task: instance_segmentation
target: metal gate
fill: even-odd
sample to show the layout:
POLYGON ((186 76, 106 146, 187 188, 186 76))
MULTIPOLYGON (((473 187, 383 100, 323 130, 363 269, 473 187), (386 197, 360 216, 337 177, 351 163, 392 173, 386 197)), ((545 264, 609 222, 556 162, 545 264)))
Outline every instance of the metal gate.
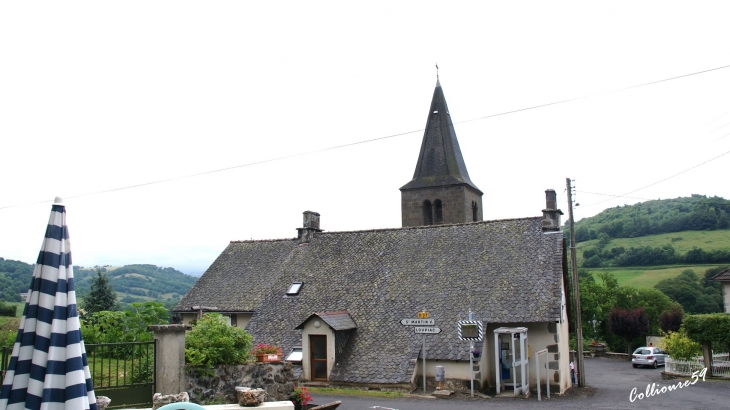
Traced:
POLYGON ((87 344, 86 348, 88 363, 92 378, 95 395, 108 396, 111 400, 109 408, 132 407, 151 407, 155 387, 156 341, 146 342, 114 343, 108 344, 87 344))
MULTIPOLYGON (((112 400, 109 408, 134 407, 151 407, 155 387, 156 341, 150 342, 139 342, 104 344, 86 344, 87 359, 92 378, 95 395, 108 397, 112 400)), ((12 348, 2 347, 0 351, 0 385, 4 378, 11 356, 12 348)))
POLYGON ((4 379, 11 356, 12 352, 12 348, 6 347, 2 347, 0 350, 0 386, 4 379))

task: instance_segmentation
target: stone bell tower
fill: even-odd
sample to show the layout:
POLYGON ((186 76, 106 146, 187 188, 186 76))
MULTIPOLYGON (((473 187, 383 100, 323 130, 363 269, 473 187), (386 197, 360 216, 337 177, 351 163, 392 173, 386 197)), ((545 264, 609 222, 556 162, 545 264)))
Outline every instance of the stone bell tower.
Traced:
POLYGON ((459 145, 440 82, 437 81, 429 112, 420 152, 413 179, 401 188, 402 227, 472 222, 483 220, 482 193, 470 180, 459 145))

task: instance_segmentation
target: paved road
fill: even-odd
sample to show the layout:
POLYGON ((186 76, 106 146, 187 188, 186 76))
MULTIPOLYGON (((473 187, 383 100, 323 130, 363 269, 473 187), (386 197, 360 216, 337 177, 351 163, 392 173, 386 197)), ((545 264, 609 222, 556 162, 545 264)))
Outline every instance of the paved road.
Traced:
POLYGON ((587 388, 583 389, 572 388, 565 396, 554 396, 550 399, 538 403, 536 395, 528 399, 502 398, 479 398, 471 399, 468 394, 458 394, 452 399, 427 399, 415 397, 408 397, 389 399, 331 396, 318 394, 314 395, 314 403, 322 404, 340 399, 344 404, 339 409, 348 410, 364 410, 368 409, 385 410, 435 410, 456 408, 461 410, 482 409, 488 407, 514 410, 539 408, 552 409, 688 409, 713 409, 730 408, 730 381, 699 381, 692 385, 668 392, 630 401, 631 392, 636 387, 636 395, 646 392, 647 386, 656 385, 655 390, 665 386, 676 385, 678 381, 663 381, 660 374, 662 368, 657 369, 643 368, 634 369, 630 363, 611 359, 596 358, 586 360, 585 367, 587 388))

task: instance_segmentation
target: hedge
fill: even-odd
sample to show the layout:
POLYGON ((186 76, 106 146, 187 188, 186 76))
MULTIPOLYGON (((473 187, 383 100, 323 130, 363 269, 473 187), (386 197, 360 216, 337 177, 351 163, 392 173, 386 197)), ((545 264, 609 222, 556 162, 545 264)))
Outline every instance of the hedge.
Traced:
POLYGON ((15 317, 17 312, 17 306, 0 302, 0 316, 4 316, 15 317))
POLYGON ((722 313, 687 315, 684 318, 684 326, 690 339, 700 342, 713 342, 718 343, 722 346, 730 346, 730 315, 722 313))

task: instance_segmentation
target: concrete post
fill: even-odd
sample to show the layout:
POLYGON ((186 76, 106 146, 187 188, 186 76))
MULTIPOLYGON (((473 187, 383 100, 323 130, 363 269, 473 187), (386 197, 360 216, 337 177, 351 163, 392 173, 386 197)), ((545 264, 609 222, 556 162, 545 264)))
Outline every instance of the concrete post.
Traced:
POLYGON ((704 365, 707 369, 706 377, 713 377, 712 370, 712 355, 711 342, 702 342, 702 354, 703 352, 704 365))
POLYGON ((191 329, 190 325, 175 324, 177 325, 156 325, 148 326, 148 330, 153 331, 156 342, 155 377, 155 392, 163 394, 177 394, 186 391, 185 378, 185 331, 191 329))

